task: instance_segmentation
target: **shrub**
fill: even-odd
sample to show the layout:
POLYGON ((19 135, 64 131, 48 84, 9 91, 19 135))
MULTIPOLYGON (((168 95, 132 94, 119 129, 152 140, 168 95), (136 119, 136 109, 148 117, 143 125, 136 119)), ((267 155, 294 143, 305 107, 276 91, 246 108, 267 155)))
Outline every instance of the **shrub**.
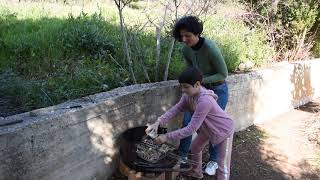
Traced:
MULTIPOLYGON (((312 0, 308 1, 302 0, 274 1, 270 1, 256 0, 252 1, 246 0, 242 0, 251 5, 246 7, 251 7, 261 16, 253 15, 252 13, 250 18, 249 16, 250 26, 258 26, 264 29, 269 32, 269 41, 273 43, 273 45, 278 52, 279 57, 275 57, 279 60, 298 60, 306 57, 309 53, 310 48, 308 45, 312 40, 311 35, 315 32, 317 28, 311 28, 315 26, 317 16, 319 16, 319 0, 312 0)), ((249 10, 252 12, 252 9, 249 10)))
POLYGON ((235 71, 241 62, 252 61, 256 66, 260 66, 270 60, 274 53, 274 50, 268 46, 266 37, 266 33, 259 29, 251 29, 251 30, 242 23, 231 19, 222 19, 218 18, 214 19, 213 18, 208 20, 205 24, 205 33, 209 38, 214 40, 218 43, 221 48, 222 53, 224 57, 229 70, 230 71, 235 71))
POLYGON ((316 58, 320 58, 320 39, 319 37, 316 41, 314 46, 312 50, 313 54, 316 58))
MULTIPOLYGON (((109 20, 105 20, 100 13, 91 15, 83 13, 79 16, 71 16, 64 18, 44 18, 43 16, 20 19, 11 13, 0 17, 0 73, 6 71, 3 69, 12 69, 13 74, 8 82, 12 82, 0 88, 2 93, 10 94, 16 97, 17 101, 25 106, 25 110, 43 107, 59 103, 63 101, 114 88, 131 84, 126 60, 123 52, 119 28, 109 22, 117 21, 116 15, 107 10, 109 20)), ((228 70, 235 71, 240 62, 253 61, 256 66, 261 66, 274 52, 266 45, 265 32, 261 30, 251 30, 242 23, 227 19, 212 18, 205 24, 206 36, 217 41, 227 62, 228 70)), ((142 70, 142 64, 149 73, 149 78, 154 82, 155 72, 156 41, 154 31, 149 29, 144 31, 134 32, 134 28, 127 27, 131 58, 138 83, 148 82, 142 70)), ((181 53, 181 44, 177 43, 173 52, 169 72, 169 79, 176 79, 185 66, 181 53)), ((161 54, 159 68, 159 79, 162 79, 167 60, 168 52, 172 38, 164 35, 161 40, 161 54)))
POLYGON ((13 13, 0 17, 0 78, 10 68, 11 75, 1 79, 0 95, 6 95, 15 97, 18 104, 22 105, 25 111, 37 108, 53 105, 67 100, 118 87, 124 85, 123 81, 128 77, 127 72, 117 66, 114 62, 110 60, 110 56, 117 56, 116 50, 119 44, 117 27, 113 27, 103 20, 101 16, 96 14, 91 16, 83 14, 78 17, 74 17, 70 16, 67 20, 52 18, 28 19, 19 20, 13 13))
POLYGON ((110 57, 114 55, 114 46, 108 38, 108 34, 106 32, 105 27, 106 21, 105 23, 103 19, 100 14, 95 14, 91 16, 87 16, 84 12, 80 16, 76 17, 70 16, 68 19, 66 24, 61 33, 60 38, 61 43, 66 57, 71 57, 79 59, 85 58, 89 58, 95 60, 99 59, 100 60, 104 59, 105 60, 109 59, 110 57))

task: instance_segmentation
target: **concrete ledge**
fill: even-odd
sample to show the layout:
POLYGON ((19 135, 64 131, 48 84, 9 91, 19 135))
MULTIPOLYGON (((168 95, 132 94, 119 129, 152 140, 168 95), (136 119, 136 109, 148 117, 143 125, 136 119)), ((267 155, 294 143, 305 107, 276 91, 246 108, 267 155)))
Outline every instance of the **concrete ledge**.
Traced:
POLYGON ((243 74, 232 75, 228 77, 229 87, 229 101, 227 107, 227 112, 230 113, 236 122, 236 130, 242 130, 253 124, 265 121, 299 106, 309 102, 312 98, 320 96, 320 78, 319 74, 320 70, 320 59, 298 62, 292 64, 284 63, 279 64, 271 68, 265 69, 243 74))
MULTIPOLYGON (((80 180, 95 179, 104 179, 113 172, 116 167, 117 159, 117 138, 125 129, 143 125, 154 120, 177 101, 181 96, 177 81, 169 81, 157 83, 128 86, 78 99, 50 107, 8 117, 3 120, 10 122, 23 121, 18 123, 0 127, 0 180, 23 179, 75 179, 80 180), (80 106, 76 108, 67 108, 80 106)), ((230 95, 227 111, 235 120, 237 130, 241 130, 255 123, 262 122, 307 102, 314 97, 320 97, 320 59, 292 64, 281 65, 271 68, 243 74, 230 75, 228 79, 230 95)), ((177 124, 169 126, 175 128, 177 124)))
POLYGON ((160 83, 136 85, 120 88, 105 93, 101 93, 79 99, 54 106, 4 118, 8 120, 18 119, 24 122, 16 124, 8 126, 0 127, 0 179, 78 179, 102 179, 111 174, 116 167, 115 160, 118 150, 116 145, 118 136, 127 129, 137 126, 141 126, 156 119, 160 115, 172 104, 178 100, 180 92, 175 81, 169 81, 160 83), (81 105, 83 108, 69 109, 65 108, 74 105, 81 105))

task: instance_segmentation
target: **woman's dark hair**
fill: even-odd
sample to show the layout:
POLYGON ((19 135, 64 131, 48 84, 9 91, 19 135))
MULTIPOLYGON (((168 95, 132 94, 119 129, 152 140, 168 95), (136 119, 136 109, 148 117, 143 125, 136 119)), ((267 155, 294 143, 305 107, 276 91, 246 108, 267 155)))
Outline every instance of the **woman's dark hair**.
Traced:
POLYGON ((202 76, 203 78, 201 71, 200 72, 197 68, 191 67, 189 67, 183 71, 180 75, 179 77, 179 81, 180 85, 182 83, 186 83, 191 85, 194 86, 194 85, 198 80, 201 84, 202 80, 202 76))
POLYGON ((173 28, 172 33, 173 37, 180 42, 182 41, 180 33, 180 30, 185 30, 194 34, 195 35, 199 34, 200 36, 203 30, 203 24, 197 17, 193 16, 185 16, 181 18, 175 23, 175 24, 173 28))

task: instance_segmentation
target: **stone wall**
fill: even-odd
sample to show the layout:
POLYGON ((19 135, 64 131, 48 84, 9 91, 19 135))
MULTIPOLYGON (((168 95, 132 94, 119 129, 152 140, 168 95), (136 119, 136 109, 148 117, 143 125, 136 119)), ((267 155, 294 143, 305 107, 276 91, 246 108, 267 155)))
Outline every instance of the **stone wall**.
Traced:
MULTIPOLYGON (((8 117, 3 120, 24 120, 20 123, 0 127, 0 180, 23 179, 67 179, 74 180, 103 179, 112 173, 117 166, 117 139, 122 132, 129 128, 143 125, 154 120, 178 100, 181 95, 176 80, 158 83, 135 85, 116 89, 111 91, 97 94, 50 107, 8 117), (81 108, 67 108, 76 105, 81 105, 81 108)), ((227 111, 235 120, 237 130, 241 130, 255 123, 259 123, 307 102, 312 98, 320 96, 320 60, 315 60, 286 65, 279 65, 275 67, 248 73, 231 75, 228 78, 230 94, 227 111)), ((175 128, 177 124, 169 126, 175 128)), ((176 118, 181 119, 181 116, 176 118)))

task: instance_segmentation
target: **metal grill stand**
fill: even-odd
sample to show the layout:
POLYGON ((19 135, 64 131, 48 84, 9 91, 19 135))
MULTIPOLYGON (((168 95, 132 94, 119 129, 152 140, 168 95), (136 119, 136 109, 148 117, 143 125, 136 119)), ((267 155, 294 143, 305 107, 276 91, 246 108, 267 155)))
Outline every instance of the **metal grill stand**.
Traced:
MULTIPOLYGON (((129 180, 170 180, 174 180, 177 175, 181 172, 187 171, 191 169, 191 165, 195 163, 190 160, 186 160, 184 165, 180 167, 180 161, 181 157, 173 152, 175 148, 168 144, 160 145, 154 143, 154 141, 147 138, 145 132, 146 127, 137 127, 135 128, 129 129, 122 134, 120 142, 120 164, 119 168, 121 173, 126 176, 127 176, 129 180)), ((163 128, 157 130, 161 134, 165 133, 165 129, 163 128)))

